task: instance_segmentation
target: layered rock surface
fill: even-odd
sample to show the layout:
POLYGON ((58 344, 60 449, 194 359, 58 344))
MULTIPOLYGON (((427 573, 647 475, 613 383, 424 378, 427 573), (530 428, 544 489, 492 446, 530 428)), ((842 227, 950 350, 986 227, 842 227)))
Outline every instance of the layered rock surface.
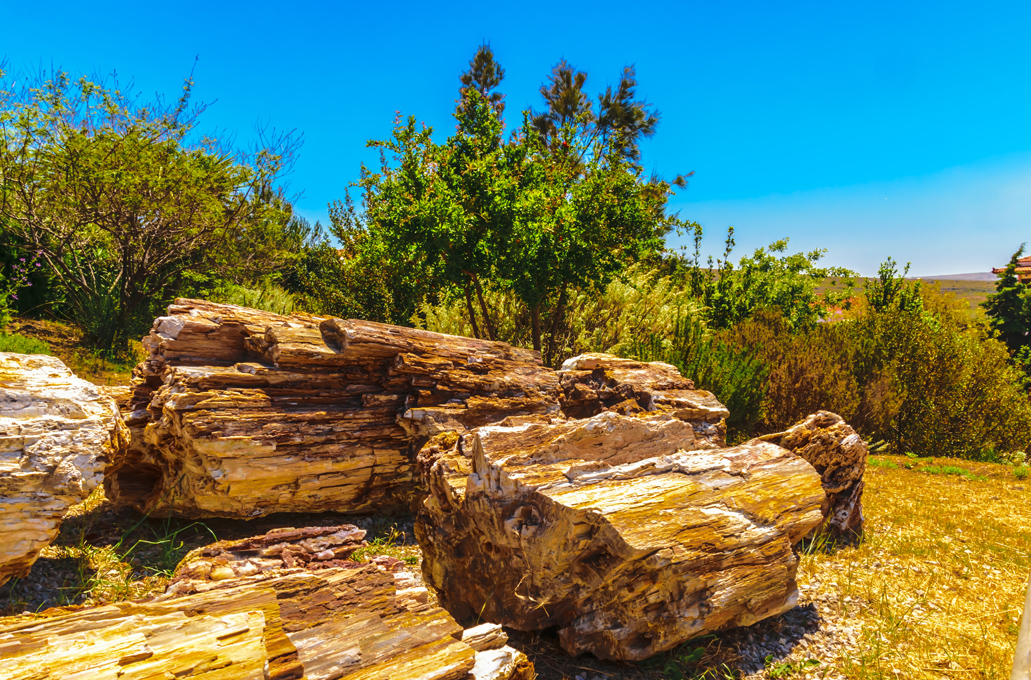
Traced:
POLYGON ((822 509, 825 520, 814 532, 828 537, 850 539, 861 535, 863 531, 862 494, 864 486, 864 476, 868 455, 868 447, 862 438, 839 415, 821 410, 783 432, 764 436, 756 440, 774 443, 791 451, 810 463, 821 476, 826 497, 822 509))
POLYGON ((589 651, 602 658, 642 659, 706 632, 751 623, 794 607, 797 600, 795 543, 823 522, 821 477, 812 466, 782 447, 763 441, 719 450, 690 423, 669 412, 629 416, 609 410, 582 421, 537 417, 514 418, 462 434, 439 435, 428 443, 418 458, 430 492, 417 517, 416 532, 424 554, 423 576, 437 589, 443 605, 460 619, 476 617, 526 630, 558 626, 561 644, 571 654, 589 651))
POLYGON ((414 463, 413 441, 438 431, 482 425, 515 413, 557 412, 557 374, 541 366, 537 354, 505 345, 361 321, 277 315, 230 305, 218 305, 196 300, 177 300, 144 341, 150 357, 137 368, 129 424, 134 434, 132 447, 117 460, 106 481, 108 498, 146 512, 203 517, 250 517, 276 512, 385 511, 407 507, 419 488, 414 463))
POLYGON ((63 517, 70 506, 84 500, 102 481, 105 468, 126 445, 126 431, 114 402, 95 386, 76 377, 60 360, 49 356, 0 353, 0 518, 0 585, 10 578, 26 575, 42 549, 56 538, 63 517))
POLYGON ((26 680, 120 678, 179 678, 279 680, 306 678, 310 680, 532 680, 533 667, 523 654, 507 646, 504 633, 495 628, 464 630, 445 611, 433 603, 415 575, 405 570, 398 560, 380 557, 376 563, 361 564, 341 559, 362 545, 363 530, 347 526, 280 530, 240 541, 224 542, 195 551, 180 566, 166 595, 151 602, 127 603, 72 612, 51 609, 39 619, 0 620, 0 680, 26 680))

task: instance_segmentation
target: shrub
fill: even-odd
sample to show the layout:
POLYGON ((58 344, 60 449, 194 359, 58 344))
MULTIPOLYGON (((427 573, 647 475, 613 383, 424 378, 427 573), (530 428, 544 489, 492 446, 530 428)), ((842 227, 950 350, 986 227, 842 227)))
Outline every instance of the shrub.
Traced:
MULTIPOLYGON (((641 265, 632 266, 622 279, 610 282, 601 294, 579 289, 571 294, 562 323, 548 334, 556 351, 551 365, 558 366, 568 358, 587 352, 600 352, 626 356, 633 353, 643 338, 657 337, 664 339, 672 336, 680 320, 699 316, 701 308, 671 276, 663 276, 641 265)), ((530 311, 510 292, 485 291, 490 308, 497 310, 497 338, 516 346, 532 347, 530 311)), ((417 326, 431 331, 473 337, 473 331, 464 299, 456 297, 437 305, 424 304, 412 320, 417 326)))
POLYGON ((839 324, 847 339, 853 373, 862 390, 860 409, 850 422, 871 437, 888 440, 896 451, 911 451, 921 456, 948 455, 973 459, 992 458, 1025 448, 1031 438, 1031 403, 1021 388, 1021 373, 1010 365, 1006 347, 977 328, 966 327, 966 321, 938 299, 895 276, 893 262, 882 269, 881 279, 868 290, 868 304, 851 319, 839 324))
POLYGON ((275 284, 269 283, 255 287, 245 287, 233 284, 226 284, 215 290, 210 297, 211 301, 226 304, 233 304, 283 315, 288 315, 293 313, 297 307, 295 295, 275 284))
POLYGON ((746 348, 770 367, 763 397, 762 417, 756 422, 758 434, 784 430, 818 410, 831 410, 847 420, 854 416, 861 401, 859 387, 851 371, 847 338, 837 327, 827 324, 818 325, 807 332, 793 332, 788 320, 776 310, 765 310, 721 335, 733 346, 746 348))

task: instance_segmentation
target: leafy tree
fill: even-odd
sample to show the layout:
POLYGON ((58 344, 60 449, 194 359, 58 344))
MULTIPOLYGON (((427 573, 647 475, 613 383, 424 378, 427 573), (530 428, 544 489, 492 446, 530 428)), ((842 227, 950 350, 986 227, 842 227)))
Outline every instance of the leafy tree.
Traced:
POLYGON ((39 257, 63 293, 70 311, 100 346, 115 349, 151 307, 194 278, 216 275, 231 278, 255 277, 275 271, 297 245, 288 228, 291 207, 275 184, 297 146, 289 135, 270 140, 250 154, 233 153, 211 138, 196 138, 195 125, 204 106, 189 108, 192 80, 188 79, 178 100, 168 107, 159 100, 143 104, 116 86, 84 78, 73 81, 65 72, 55 72, 27 87, 0 86, 0 217, 10 234, 39 257))
POLYGON ((1020 259, 1024 252, 1026 244, 1022 244, 1012 257, 1004 271, 999 276, 996 283, 996 292, 988 297, 982 305, 986 311, 990 325, 998 334, 1000 340, 1006 344, 1012 354, 1017 355, 1025 347, 1031 344, 1031 300, 1026 285, 1020 282, 1016 272, 1020 259))
POLYGON ((356 256, 378 261, 389 275, 395 300, 406 300, 397 313, 415 313, 419 300, 437 295, 463 297, 475 335, 496 339, 498 324, 486 290, 512 291, 530 313, 532 344, 552 363, 561 353, 557 340, 572 289, 600 290, 631 263, 663 249, 663 236, 679 222, 665 210, 671 184, 644 176, 633 155, 637 139, 654 131, 657 114, 642 114, 644 104, 635 100, 632 78, 604 95, 602 128, 580 89, 586 77, 562 63, 553 71, 552 86, 542 88, 549 109, 543 114, 523 113, 523 124, 506 142, 497 89, 503 75, 488 46, 481 46, 462 79, 461 97, 455 112, 457 131, 443 143, 434 143, 431 129, 417 126, 415 119, 397 120, 391 139, 368 143, 383 150, 379 173, 362 167, 362 210, 340 215, 340 235, 362 234, 363 248, 356 256))

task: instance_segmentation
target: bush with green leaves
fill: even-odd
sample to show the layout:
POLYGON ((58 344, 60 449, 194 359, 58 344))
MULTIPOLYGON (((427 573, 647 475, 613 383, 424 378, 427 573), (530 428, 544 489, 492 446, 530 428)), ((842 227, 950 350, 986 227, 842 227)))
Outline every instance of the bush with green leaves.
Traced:
MULTIPOLYGON (((587 352, 599 352, 622 355, 634 352, 643 338, 672 336, 682 319, 700 317, 701 307, 672 275, 664 275, 645 265, 633 265, 623 276, 611 281, 600 294, 582 290, 570 295, 562 324, 554 331, 556 351, 551 363, 557 367, 567 358, 587 352)), ((488 290, 485 294, 491 309, 499 310, 496 333, 497 339, 519 346, 532 346, 530 311, 514 294, 488 290)), ((448 301, 435 305, 425 304, 413 320, 420 328, 456 335, 474 336, 465 301, 457 296, 448 301)))
POLYGON ((90 342, 116 352, 146 328, 155 311, 194 277, 218 276, 236 283, 274 272, 293 257, 294 243, 288 231, 290 206, 275 184, 296 148, 289 136, 274 137, 249 154, 234 151, 194 130, 203 107, 189 108, 192 81, 187 79, 181 97, 172 104, 140 101, 119 86, 55 71, 35 77, 0 75, 0 220, 7 240, 38 256, 62 301, 60 312, 82 325, 90 342))

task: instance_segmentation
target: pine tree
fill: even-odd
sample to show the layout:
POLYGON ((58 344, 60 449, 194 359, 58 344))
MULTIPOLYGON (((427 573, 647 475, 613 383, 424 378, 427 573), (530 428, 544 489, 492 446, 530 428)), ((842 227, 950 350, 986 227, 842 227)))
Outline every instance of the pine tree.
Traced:
POLYGON ((469 63, 469 69, 460 76, 462 86, 460 90, 463 106, 468 103, 468 90, 474 90, 491 103, 500 116, 504 110, 504 95, 496 90, 504 78, 505 72, 495 60, 490 44, 483 44, 478 48, 474 57, 469 63))
POLYGON ((1008 347, 1015 356, 1022 348, 1031 344, 1031 299, 1026 285, 1020 282, 1016 272, 1020 259, 1024 252, 1026 244, 1022 244, 998 279, 995 294, 990 295, 982 305, 986 311, 991 327, 998 332, 1000 338, 1008 347))

